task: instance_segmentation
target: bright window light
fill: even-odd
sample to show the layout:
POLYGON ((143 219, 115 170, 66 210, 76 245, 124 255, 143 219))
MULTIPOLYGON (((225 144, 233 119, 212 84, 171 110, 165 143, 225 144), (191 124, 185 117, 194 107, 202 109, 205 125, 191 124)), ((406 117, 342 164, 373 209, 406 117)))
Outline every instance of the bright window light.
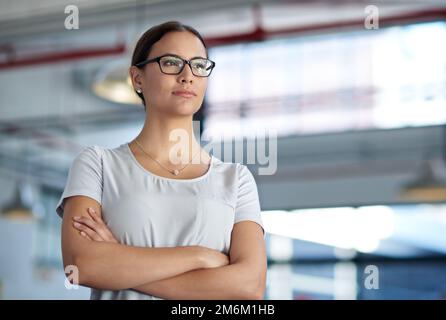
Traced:
POLYGON ((219 138, 228 133, 236 137, 244 136, 258 128, 276 130, 279 136, 333 132, 380 128, 397 128, 411 126, 439 125, 446 122, 446 41, 438 41, 446 38, 446 23, 442 21, 384 28, 370 32, 347 32, 335 34, 302 37, 290 39, 276 39, 254 44, 239 44, 211 49, 211 56, 217 63, 209 83, 206 100, 208 105, 204 132, 204 136, 219 138))
POLYGON ((395 227, 393 210, 385 206, 370 206, 357 209, 348 207, 324 209, 315 209, 288 211, 262 211, 262 217, 266 231, 273 234, 345 249, 354 249, 358 251, 367 253, 375 251, 379 246, 381 240, 388 238, 392 235, 395 227))

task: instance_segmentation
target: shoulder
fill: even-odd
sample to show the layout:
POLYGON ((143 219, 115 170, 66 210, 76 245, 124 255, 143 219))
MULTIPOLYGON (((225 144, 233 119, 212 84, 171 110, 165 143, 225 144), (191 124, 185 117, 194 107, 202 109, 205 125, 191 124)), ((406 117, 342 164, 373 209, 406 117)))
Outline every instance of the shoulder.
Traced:
POLYGON ((125 153, 123 147, 124 145, 114 148, 107 148, 102 146, 94 145, 85 146, 80 149, 74 158, 72 166, 83 167, 92 167, 98 170, 104 166, 110 166, 119 159, 121 159, 125 153))
POLYGON ((102 156, 102 147, 96 145, 93 145, 89 146, 85 146, 80 149, 77 154, 75 158, 90 158, 88 157, 95 158, 101 158, 102 156))
POLYGON ((239 169, 242 165, 239 163, 227 162, 223 161, 215 156, 211 156, 213 157, 213 168, 214 172, 220 175, 224 175, 227 179, 230 178, 238 178, 239 169))
POLYGON ((114 155, 121 154, 125 151, 125 144, 113 148, 109 148, 97 145, 93 145, 87 146, 82 147, 80 151, 76 154, 76 159, 82 158, 80 159, 89 159, 98 161, 98 160, 102 161, 114 155))
POLYGON ((215 197, 223 198, 228 203, 235 208, 239 197, 247 192, 247 190, 253 190, 253 182, 255 184, 253 177, 247 166, 237 162, 226 162, 214 156, 213 157, 213 162, 212 171, 209 188, 206 192, 213 193, 215 197))
POLYGON ((244 180, 242 179, 248 180, 251 182, 255 181, 253 175, 247 166, 242 164, 238 164, 238 176, 239 180, 244 180))
POLYGON ((253 175, 247 166, 243 164, 236 162, 225 162, 214 156, 213 164, 214 162, 213 168, 214 172, 228 184, 232 185, 234 187, 238 188, 241 186, 248 184, 255 184, 255 180, 253 175))
POLYGON ((71 165, 70 170, 73 176, 78 176, 83 173, 87 174, 92 172, 90 171, 98 172, 102 172, 102 148, 93 144, 92 146, 86 146, 81 148, 77 153, 72 161, 71 165))

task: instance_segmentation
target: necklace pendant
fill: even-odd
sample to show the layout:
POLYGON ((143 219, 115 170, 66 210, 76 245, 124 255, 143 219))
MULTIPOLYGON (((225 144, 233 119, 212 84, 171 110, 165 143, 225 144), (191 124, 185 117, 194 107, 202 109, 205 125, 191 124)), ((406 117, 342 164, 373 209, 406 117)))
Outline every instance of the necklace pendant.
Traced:
POLYGON ((178 175, 180 173, 179 170, 175 169, 173 172, 174 175, 178 175))

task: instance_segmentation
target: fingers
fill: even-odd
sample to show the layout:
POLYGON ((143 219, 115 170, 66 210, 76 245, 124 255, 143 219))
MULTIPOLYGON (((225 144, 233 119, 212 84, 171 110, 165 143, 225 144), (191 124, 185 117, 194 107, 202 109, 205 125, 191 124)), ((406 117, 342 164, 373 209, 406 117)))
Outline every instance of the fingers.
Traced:
POLYGON ((87 211, 92 218, 101 228, 101 235, 104 240, 107 241, 118 243, 118 242, 114 236, 109 228, 102 219, 100 215, 92 208, 90 206, 87 211))
POLYGON ((78 217, 74 217, 73 219, 77 222, 82 224, 95 231, 102 239, 106 239, 107 237, 107 235, 103 227, 103 223, 98 223, 87 217, 82 216, 78 217))
POLYGON ((87 211, 94 221, 98 223, 101 222, 103 222, 101 218, 96 212, 93 208, 89 207, 87 211))
POLYGON ((87 217, 79 216, 73 218, 76 222, 84 224, 91 229, 97 233, 101 237, 103 241, 110 242, 119 243, 112 233, 108 226, 104 222, 100 216, 94 209, 90 207, 87 211, 91 219, 87 217))
POLYGON ((85 225, 81 223, 79 223, 75 221, 74 223, 73 221, 73 225, 77 230, 81 231, 81 235, 95 241, 103 241, 102 237, 96 232, 85 225))
POLYGON ((94 240, 83 231, 81 231, 80 234, 86 238, 91 241, 92 241, 94 240))

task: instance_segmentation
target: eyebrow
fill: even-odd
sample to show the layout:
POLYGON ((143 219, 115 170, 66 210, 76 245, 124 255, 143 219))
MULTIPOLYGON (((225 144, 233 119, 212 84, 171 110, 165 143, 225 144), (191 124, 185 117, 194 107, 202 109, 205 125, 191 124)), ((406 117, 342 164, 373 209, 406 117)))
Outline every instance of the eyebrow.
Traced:
MULTIPOLYGON (((177 54, 172 53, 168 52, 160 55, 158 56, 164 56, 169 55, 179 57, 186 60, 190 60, 190 59, 186 59, 183 57, 177 54)), ((191 58, 191 59, 198 58, 204 59, 208 59, 208 58, 200 56, 195 56, 191 58)))

